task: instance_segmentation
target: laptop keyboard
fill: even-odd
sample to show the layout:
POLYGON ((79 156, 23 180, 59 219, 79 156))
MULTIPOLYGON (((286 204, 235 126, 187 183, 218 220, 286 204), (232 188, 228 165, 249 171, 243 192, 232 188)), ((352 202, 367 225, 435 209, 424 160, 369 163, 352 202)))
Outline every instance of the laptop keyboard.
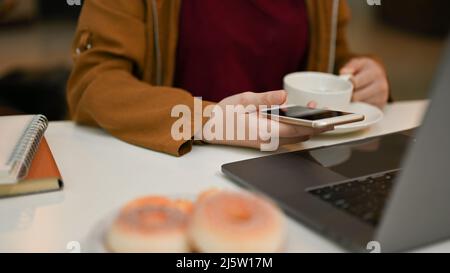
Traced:
POLYGON ((394 180, 399 171, 398 170, 363 178, 347 181, 341 183, 308 190, 311 193, 322 199, 322 200, 331 204, 337 208, 345 211, 367 223, 374 226, 377 226, 380 220, 382 212, 390 192, 393 186, 394 180))

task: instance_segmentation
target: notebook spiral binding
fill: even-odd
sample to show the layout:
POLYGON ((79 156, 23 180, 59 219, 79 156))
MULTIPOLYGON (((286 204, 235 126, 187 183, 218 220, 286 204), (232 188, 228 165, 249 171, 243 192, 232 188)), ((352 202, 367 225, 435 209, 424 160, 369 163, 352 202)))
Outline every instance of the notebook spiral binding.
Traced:
POLYGON ((18 180, 25 178, 27 174, 35 155, 45 131, 48 125, 48 121, 46 117, 42 115, 36 115, 32 120, 30 124, 24 132, 21 137, 19 142, 14 149, 11 157, 9 161, 13 164, 12 167, 12 171, 16 176, 18 180))

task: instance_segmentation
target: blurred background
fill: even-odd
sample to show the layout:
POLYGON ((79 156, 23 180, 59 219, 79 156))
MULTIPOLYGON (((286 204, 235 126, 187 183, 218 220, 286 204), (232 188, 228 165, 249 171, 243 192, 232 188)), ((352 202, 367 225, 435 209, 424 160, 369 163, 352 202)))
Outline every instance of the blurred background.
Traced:
MULTIPOLYGON (((67 119, 67 112, 65 98, 65 84, 71 68, 70 48, 81 6, 71 6, 66 3, 77 1, 11 0, 0 0, 0 115, 23 113, 43 113, 51 120, 67 119)), ((382 58, 387 68, 394 100, 426 99, 438 63, 443 45, 450 26, 450 1, 438 0, 382 0, 380 5, 369 5, 366 0, 348 0, 353 14, 348 33, 352 50, 358 53, 372 53, 382 58)))

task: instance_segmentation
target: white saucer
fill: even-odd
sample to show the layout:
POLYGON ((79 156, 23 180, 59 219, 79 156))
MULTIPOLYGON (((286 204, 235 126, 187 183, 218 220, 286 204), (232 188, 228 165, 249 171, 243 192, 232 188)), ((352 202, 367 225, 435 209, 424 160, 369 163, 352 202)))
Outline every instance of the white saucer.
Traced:
POLYGON ((352 123, 343 125, 335 126, 335 130, 324 133, 328 135, 343 134, 359 131, 370 127, 376 124, 382 120, 384 116, 383 112, 378 108, 369 104, 360 102, 352 103, 346 111, 352 113, 361 114, 365 116, 365 120, 360 122, 352 123))

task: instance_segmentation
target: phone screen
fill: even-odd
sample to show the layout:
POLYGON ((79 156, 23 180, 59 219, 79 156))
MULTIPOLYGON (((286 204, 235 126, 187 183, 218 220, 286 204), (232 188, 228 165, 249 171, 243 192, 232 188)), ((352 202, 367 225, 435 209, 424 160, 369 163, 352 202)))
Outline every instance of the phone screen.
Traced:
POLYGON ((290 107, 285 107, 274 109, 268 109, 264 111, 266 114, 271 115, 300 119, 311 121, 315 121, 325 119, 339 117, 344 116, 352 114, 351 113, 322 109, 314 109, 305 107, 297 106, 292 106, 290 107))

